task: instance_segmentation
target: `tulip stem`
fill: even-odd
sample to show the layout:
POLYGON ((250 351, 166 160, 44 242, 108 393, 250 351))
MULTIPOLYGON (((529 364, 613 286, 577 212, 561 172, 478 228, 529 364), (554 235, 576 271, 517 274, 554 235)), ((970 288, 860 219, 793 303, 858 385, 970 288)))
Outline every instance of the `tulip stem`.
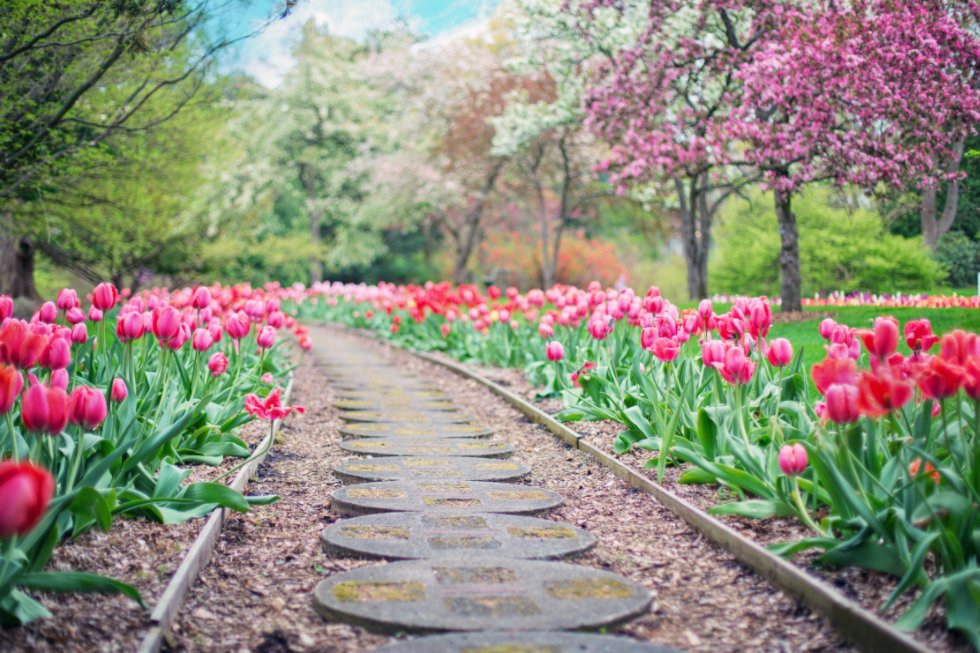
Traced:
POLYGON ((275 420, 270 420, 270 433, 268 438, 264 447, 254 452, 243 461, 234 466, 230 469, 213 480, 212 482, 219 482, 239 470, 252 461, 268 452, 271 448, 275 436, 275 432, 274 428, 275 420))
POLYGON ((13 412, 9 411, 6 414, 6 420, 9 434, 11 439, 12 455, 14 461, 19 462, 19 457, 18 436, 14 428, 14 423, 12 413, 13 412))
POLYGON ((791 494, 798 511, 799 516, 805 525, 817 533, 823 536, 828 536, 828 534, 816 524, 810 516, 808 511, 803 501, 796 478, 792 476, 791 480, 792 484, 792 489, 791 494))

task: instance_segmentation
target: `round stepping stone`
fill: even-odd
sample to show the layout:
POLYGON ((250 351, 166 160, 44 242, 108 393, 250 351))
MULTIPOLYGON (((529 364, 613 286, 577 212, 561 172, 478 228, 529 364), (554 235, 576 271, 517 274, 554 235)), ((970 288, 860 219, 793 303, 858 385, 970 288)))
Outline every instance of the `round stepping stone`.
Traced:
POLYGON ((555 492, 536 487, 494 482, 433 480, 429 481, 392 481, 350 485, 331 492, 331 506, 334 512, 346 515, 357 515, 381 512, 401 512, 420 511, 433 514, 452 514, 481 512, 504 513, 536 513, 548 510, 561 504, 563 498, 555 492))
POLYGON ((582 552, 595 544, 595 537, 588 532, 570 525, 538 518, 499 514, 437 515, 425 513, 382 513, 342 520, 327 527, 320 535, 321 546, 326 553, 396 559, 424 559, 471 554, 520 559, 555 559, 582 552))
POLYGON ((624 637, 590 634, 554 632, 537 632, 503 633, 480 632, 430 636, 403 641, 377 649, 372 653, 606 653, 682 653, 678 650, 635 641, 624 637))
POLYGON ((348 400, 365 400, 384 401, 390 399, 394 400, 415 401, 437 400, 445 397, 445 394, 437 390, 419 390, 415 391, 409 390, 384 390, 379 392, 364 390, 350 390, 337 393, 340 398, 348 400))
POLYGON ((341 419, 350 422, 376 422, 380 423, 397 422, 423 424, 432 423, 453 424, 468 423, 468 419, 464 414, 439 411, 433 411, 427 412, 419 410, 409 410, 399 411, 393 410, 375 411, 359 410, 338 413, 341 419))
POLYGON ((382 438, 381 437, 341 441, 339 445, 343 450, 364 455, 385 456, 462 456, 485 457, 506 457, 513 453, 515 446, 501 442, 469 439, 461 438, 412 438, 400 437, 382 438))
POLYGON ((393 398, 376 398, 372 399, 347 399, 335 401, 334 406, 340 410, 351 411, 382 411, 387 410, 400 411, 423 411, 428 412, 451 411, 456 410, 455 405, 448 401, 436 400, 408 400, 393 398))
POLYGON ((342 435, 350 437, 381 438, 483 438, 493 435, 491 430, 473 424, 428 424, 406 423, 347 423, 339 430, 342 435))
POLYGON ((386 456, 376 459, 357 459, 346 461, 334 469, 334 475, 345 482, 357 483, 374 481, 439 479, 456 480, 496 481, 514 480, 527 475, 531 471, 529 467, 511 460, 491 459, 472 457, 448 457, 386 456))
POLYGON ((436 560, 414 560, 360 568, 333 576, 316 585, 314 601, 316 609, 324 618, 347 621, 386 631, 469 631, 473 630, 514 631, 552 629, 590 629, 621 623, 646 612, 651 602, 651 595, 641 585, 611 573, 565 563, 477 557, 466 561, 436 560))

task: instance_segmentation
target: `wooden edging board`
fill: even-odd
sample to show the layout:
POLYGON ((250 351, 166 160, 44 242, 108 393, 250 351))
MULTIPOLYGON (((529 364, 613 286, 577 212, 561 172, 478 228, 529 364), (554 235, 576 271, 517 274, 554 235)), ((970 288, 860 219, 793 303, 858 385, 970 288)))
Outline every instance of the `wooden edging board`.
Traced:
POLYGON ((811 576, 792 563, 776 555, 642 474, 639 470, 618 460, 586 441, 578 434, 520 397, 461 364, 413 350, 403 349, 423 360, 441 366, 486 387, 568 444, 591 455, 595 460, 635 488, 652 496, 666 508, 778 588, 802 600, 812 611, 825 617, 840 635, 867 653, 931 653, 930 649, 855 602, 843 596, 827 583, 811 576))
MULTIPOLYGON (((160 651, 166 634, 172 626, 189 591, 201 570, 207 566, 225 521, 227 508, 217 508, 210 515, 161 595, 150 616, 150 624, 138 649, 138 653, 156 653, 160 651)), ((229 486, 237 491, 242 492, 267 455, 267 451, 261 455, 250 461, 240 469, 229 486)), ((274 430, 265 436, 258 444, 255 450, 259 451, 268 446, 278 433, 283 420, 278 420, 274 426, 274 430)), ((282 399, 283 403, 287 405, 292 392, 294 378, 291 374, 282 399)))

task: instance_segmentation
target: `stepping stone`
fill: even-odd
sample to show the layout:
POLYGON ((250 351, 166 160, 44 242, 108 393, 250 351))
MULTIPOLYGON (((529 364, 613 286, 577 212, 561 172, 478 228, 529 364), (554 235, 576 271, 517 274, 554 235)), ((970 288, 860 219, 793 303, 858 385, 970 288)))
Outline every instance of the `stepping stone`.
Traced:
POLYGON ((431 423, 454 424, 466 423, 470 420, 466 416, 459 413, 453 413, 442 411, 433 411, 427 412, 419 410, 411 410, 397 411, 393 410, 377 411, 358 410, 338 413, 341 419, 350 422, 377 422, 381 423, 396 422, 423 424, 431 423))
POLYGON ((538 518, 499 514, 439 515, 424 513, 382 513, 342 520, 327 527, 320 535, 321 546, 325 553, 395 559, 427 559, 468 554, 520 559, 555 559, 579 553, 595 545, 595 537, 588 532, 570 525, 538 518))
POLYGON ((510 633, 479 632, 431 636, 407 640, 376 649, 371 653, 682 653, 678 650, 635 641, 624 637, 590 634, 551 632, 532 632, 510 633))
POLYGON ((331 493, 331 508, 335 513, 347 515, 359 515, 380 512, 394 512, 419 511, 434 514, 454 514, 480 512, 505 513, 539 513, 560 505, 564 501, 559 493, 536 487, 495 482, 434 480, 430 481, 392 481, 357 484, 340 488, 331 493))
POLYGON ((342 435, 350 437, 378 438, 382 437, 421 438, 484 438, 492 435, 492 431, 482 427, 470 424, 435 424, 393 423, 347 423, 339 430, 342 435))
POLYGON ((435 560, 415 560, 364 567, 332 576, 317 585, 314 598, 315 607, 323 618, 350 622, 385 631, 405 631, 492 630, 496 632, 529 630, 592 629, 621 623, 646 612, 653 598, 645 588, 627 579, 604 571, 563 563, 481 557, 465 561, 435 560))
POLYGON ((376 459, 357 459, 346 461, 334 469, 334 475, 345 482, 354 483, 393 480, 436 480, 441 479, 456 480, 497 481, 515 480, 530 473, 530 468, 522 464, 510 460, 488 459, 473 457, 446 457, 387 456, 376 459))
POLYGON ((363 390, 361 391, 344 391, 337 393, 341 399, 352 400, 367 400, 384 401, 388 399, 410 401, 416 401, 435 400, 444 398, 445 394, 438 390, 420 390, 416 391, 406 390, 383 390, 379 392, 363 390))
POLYGON ((335 401, 334 406, 340 410, 351 411, 382 411, 387 410, 400 411, 422 411, 426 412, 453 411, 457 409, 451 402, 440 400, 410 400, 388 397, 376 398, 370 399, 346 399, 335 401))
POLYGON ((380 456, 463 456, 486 457, 508 457, 514 450, 514 446, 503 442, 442 437, 411 438, 403 437, 381 437, 341 441, 339 445, 341 449, 358 454, 380 456))

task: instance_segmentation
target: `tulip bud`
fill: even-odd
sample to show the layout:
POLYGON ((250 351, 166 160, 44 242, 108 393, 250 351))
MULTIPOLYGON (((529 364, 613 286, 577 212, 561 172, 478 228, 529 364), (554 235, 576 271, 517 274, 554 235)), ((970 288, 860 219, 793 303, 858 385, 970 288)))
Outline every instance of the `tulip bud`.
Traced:
POLYGON ((194 331, 192 342, 192 346, 195 351, 202 352, 210 348, 213 344, 214 340, 211 334, 211 332, 203 328, 199 328, 194 331))
POLYGON ((6 414, 11 410, 23 387, 24 383, 23 377, 15 367, 2 364, 0 364, 0 414, 6 414))
POLYGON ((225 372, 228 366, 228 359, 222 352, 216 352, 208 359, 208 367, 214 377, 218 377, 225 372))
POLYGON ((836 321, 828 317, 821 321, 819 328, 819 332, 822 337, 827 340, 830 340, 837 326, 836 321))
POLYGON ((50 324, 56 322, 58 310, 55 302, 48 301, 43 303, 38 313, 38 317, 40 321, 50 324))
POLYGON ((74 344, 83 344, 87 342, 88 338, 88 333, 86 324, 82 322, 74 325, 71 331, 71 339, 74 344))
POLYGON ((79 324, 85 322, 86 318, 85 313, 78 307, 72 307, 66 311, 66 320, 73 325, 79 324))
POLYGON ((775 367, 783 367, 791 362, 793 355, 793 351, 792 344, 785 338, 776 338, 769 344, 769 348, 767 352, 767 358, 771 365, 775 367))
POLYGON ((92 306, 89 311, 88 316, 88 320, 95 322, 101 322, 104 316, 103 311, 99 309, 94 306, 92 306))
POLYGON ((50 339, 40 358, 40 366, 53 370, 66 368, 70 364, 71 360, 70 346, 68 341, 59 337, 55 337, 50 339))
POLYGON ((9 295, 0 295, 0 322, 12 316, 14 308, 13 300, 9 295))
POLYGON ((57 308, 66 312, 73 308, 76 308, 80 306, 79 298, 75 290, 70 288, 64 288, 59 293, 57 300, 57 308))
POLYGON ((247 335, 251 327, 249 317, 244 313, 241 312, 228 315, 225 320, 225 329, 230 337, 236 340, 243 338, 247 335))
POLYGON ((193 290, 191 305, 196 309, 204 309, 210 306, 211 300, 211 295, 209 289, 203 286, 199 286, 193 290))
POLYGON ((273 345, 275 340, 276 330, 270 326, 264 326, 257 335, 256 340, 258 347, 265 349, 271 348, 273 345))
POLYGON ((107 410, 105 395, 94 388, 87 386, 79 386, 74 389, 69 397, 68 412, 70 422, 90 430, 98 426, 106 418, 107 410))
POLYGON ((829 387, 825 393, 826 411, 827 418, 834 422, 842 424, 856 422, 860 415, 857 405, 858 389, 855 385, 835 384, 829 387))
POLYGON ((55 480, 47 470, 28 461, 19 462, 7 461, 0 464, 0 504, 3 508, 0 512, 0 539, 26 535, 35 527, 42 517, 54 492, 55 480))
POLYGON ((66 369, 60 369, 52 371, 49 383, 50 387, 55 388, 59 388, 62 390, 66 390, 69 383, 69 375, 66 369))
POLYGON ((780 467, 784 474, 791 476, 797 476, 803 473, 808 465, 808 461, 806 449, 800 443, 789 445, 784 445, 780 450, 778 459, 780 467))
POLYGON ((713 305, 711 299, 702 299, 699 304, 697 313, 700 318, 705 321, 709 320, 713 314, 713 305))
POLYGON ((123 379, 118 377, 113 380, 111 387, 111 392, 110 397, 112 401, 120 403, 126 399, 128 395, 128 389, 123 379))
POLYGON ((145 329, 145 319, 141 312, 130 311, 119 317, 116 328, 116 334, 118 339, 122 342, 126 342, 138 339, 143 336, 145 329))
POLYGON ((168 340, 177 336, 180 330, 181 323, 179 314, 173 306, 168 305, 161 308, 155 309, 152 313, 152 330, 157 339, 162 342, 168 340))
POLYGON ((546 355, 549 361, 556 362, 561 361, 564 357, 564 349, 562 344, 557 341, 552 341, 546 344, 546 355))
POLYGON ((55 387, 48 387, 36 382, 23 395, 21 401, 21 418, 25 428, 32 432, 42 432, 55 435, 63 430, 68 420, 68 397, 63 389, 55 387))
POLYGON ((112 309, 116 304, 118 300, 118 292, 115 286, 110 283, 100 283, 93 291, 93 306, 101 311, 107 311, 112 309))

